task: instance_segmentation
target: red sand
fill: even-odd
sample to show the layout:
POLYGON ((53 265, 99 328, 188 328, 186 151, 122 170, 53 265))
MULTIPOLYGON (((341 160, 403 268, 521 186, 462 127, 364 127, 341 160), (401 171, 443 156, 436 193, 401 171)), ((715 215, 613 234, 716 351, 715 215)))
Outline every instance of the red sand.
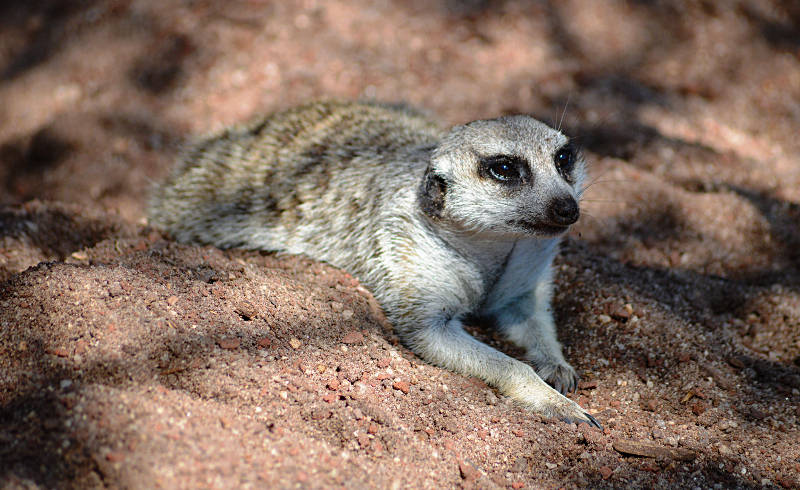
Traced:
MULTIPOLYGON (((0 234, 0 424, 0 484, 5 488, 100 487, 500 487, 797 488, 800 483, 800 216, 800 10, 786 2, 743 1, 728 9, 711 2, 454 1, 415 2, 109 1, 43 1, 0 6, 0 234), (303 258, 179 245, 144 226, 146 189, 168 171, 180 141, 312 98, 332 96, 404 100, 436 113, 446 124, 522 111, 557 124, 583 144, 595 183, 585 193, 583 219, 562 247, 554 308, 567 356, 584 378, 575 398, 604 424, 605 432, 533 417, 482 383, 427 365, 398 343, 373 298, 348 274, 303 258)), ((514 354, 481 325, 473 333, 514 354)))

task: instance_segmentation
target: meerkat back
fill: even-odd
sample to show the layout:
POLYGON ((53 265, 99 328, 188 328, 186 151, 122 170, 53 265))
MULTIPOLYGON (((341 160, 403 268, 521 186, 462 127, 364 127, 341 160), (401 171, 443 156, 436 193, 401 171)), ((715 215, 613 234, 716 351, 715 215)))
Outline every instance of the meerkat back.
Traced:
POLYGON ((386 185, 398 182, 384 174, 396 174, 410 170, 402 167, 414 163, 399 155, 415 148, 435 145, 442 129, 421 114, 405 106, 370 103, 327 101, 307 104, 284 112, 275 113, 251 124, 231 128, 189 146, 168 178, 154 190, 150 200, 149 223, 166 231, 182 242, 210 244, 225 248, 237 247, 314 254, 311 241, 320 240, 320 233, 334 225, 353 221, 369 211, 368 206, 347 206, 354 200, 369 201, 369 189, 364 188, 383 174, 382 191, 390 192, 386 185))

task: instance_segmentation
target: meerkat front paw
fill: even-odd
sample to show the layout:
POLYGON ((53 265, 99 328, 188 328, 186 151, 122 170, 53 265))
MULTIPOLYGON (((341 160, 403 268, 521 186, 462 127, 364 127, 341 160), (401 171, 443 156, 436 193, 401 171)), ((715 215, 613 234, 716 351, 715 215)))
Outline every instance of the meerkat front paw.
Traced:
POLYGON ((565 394, 576 390, 579 378, 574 368, 564 361, 556 361, 542 362, 532 361, 538 375, 560 393, 565 394))
POLYGON ((534 386, 528 385, 520 391, 510 391, 508 395, 526 405, 528 409, 549 418, 553 418, 570 423, 584 423, 602 430, 602 427, 598 421, 578 404, 546 385, 541 379, 534 386))
POLYGON ((576 423, 578 424, 585 423, 602 431, 603 427, 594 417, 584 410, 576 403, 568 399, 564 398, 564 400, 552 408, 552 417, 553 417, 568 423, 576 423))

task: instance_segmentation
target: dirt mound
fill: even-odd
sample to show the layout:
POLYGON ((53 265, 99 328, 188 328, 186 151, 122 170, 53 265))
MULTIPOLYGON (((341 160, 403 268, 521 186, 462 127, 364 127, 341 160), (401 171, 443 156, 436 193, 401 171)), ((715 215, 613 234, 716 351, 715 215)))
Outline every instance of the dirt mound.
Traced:
MULTIPOLYGON (((4 488, 100 487, 499 487, 796 488, 800 483, 800 146, 800 35, 798 10, 785 2, 741 1, 733 9, 699 1, 609 2, 251 2, 91 0, 72 4, 45 0, 0 5, 0 372, 0 481, 4 488), (424 364, 397 341, 374 299, 348 274, 305 258, 179 245, 145 225, 146 190, 167 172, 180 141, 314 98, 331 96, 410 101, 452 123, 513 112, 527 112, 561 127, 584 147, 592 179, 582 201, 582 220, 565 242, 557 262, 554 310, 567 357, 583 377, 575 399, 604 423, 604 431, 533 417, 482 383, 424 364)), ((483 325, 471 325, 470 331, 492 345, 516 354, 483 325)))

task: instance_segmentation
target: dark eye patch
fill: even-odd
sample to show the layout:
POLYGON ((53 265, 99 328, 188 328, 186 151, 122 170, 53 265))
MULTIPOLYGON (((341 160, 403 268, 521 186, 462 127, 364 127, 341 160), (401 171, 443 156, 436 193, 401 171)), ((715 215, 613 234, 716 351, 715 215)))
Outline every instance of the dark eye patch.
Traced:
POLYGON ((571 173, 575 166, 578 156, 578 149, 571 143, 567 143, 554 153, 554 162, 558 171, 564 179, 570 182, 572 181, 571 173))
POLYGON ((530 173, 528 162, 523 158, 513 155, 505 155, 501 154, 481 158, 479 164, 479 175, 483 178, 491 179, 500 183, 510 185, 516 185, 528 181, 530 173))

